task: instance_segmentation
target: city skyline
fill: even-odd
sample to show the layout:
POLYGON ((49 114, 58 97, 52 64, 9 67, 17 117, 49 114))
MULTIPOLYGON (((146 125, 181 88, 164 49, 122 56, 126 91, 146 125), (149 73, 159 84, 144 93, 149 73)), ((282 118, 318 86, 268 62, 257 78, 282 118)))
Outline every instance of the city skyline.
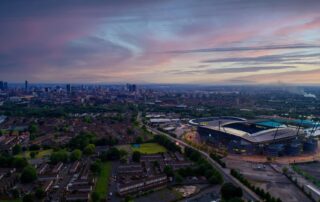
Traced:
POLYGON ((210 84, 275 84, 279 83, 300 84, 320 84, 320 13, 320 2, 315 0, 302 1, 298 0, 264 1, 235 0, 225 1, 187 1, 183 0, 169 1, 75 1, 45 1, 31 1, 25 2, 0 2, 0 24, 2 28, 0 35, 0 79, 12 83, 27 80, 36 83, 155 83, 210 84))

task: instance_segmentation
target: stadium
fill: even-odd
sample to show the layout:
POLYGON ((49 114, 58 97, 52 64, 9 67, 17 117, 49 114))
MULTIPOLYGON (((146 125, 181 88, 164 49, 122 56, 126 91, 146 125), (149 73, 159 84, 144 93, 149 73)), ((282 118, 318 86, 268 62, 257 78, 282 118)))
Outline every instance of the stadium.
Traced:
POLYGON ((202 141, 217 148, 223 148, 227 149, 229 153, 260 155, 273 156, 294 156, 306 153, 312 153, 316 152, 318 144, 317 140, 311 135, 306 133, 305 129, 301 126, 287 124, 272 120, 265 119, 253 120, 248 120, 243 118, 233 117, 209 117, 211 118, 192 119, 189 123, 197 127, 197 130, 201 140, 202 141))

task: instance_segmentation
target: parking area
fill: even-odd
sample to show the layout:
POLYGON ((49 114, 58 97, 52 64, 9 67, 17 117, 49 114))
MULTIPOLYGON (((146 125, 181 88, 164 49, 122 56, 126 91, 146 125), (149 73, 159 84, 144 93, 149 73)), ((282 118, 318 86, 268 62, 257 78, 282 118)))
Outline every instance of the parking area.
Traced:
POLYGON ((318 180, 320 181, 320 162, 313 162, 309 163, 305 163, 295 165, 297 166, 303 171, 314 177, 318 180))
POLYGON ((303 193, 282 174, 277 172, 268 165, 260 163, 254 163, 231 159, 226 159, 227 167, 235 169, 239 171, 253 184, 269 192, 273 197, 279 197, 283 201, 298 202, 302 201, 307 202, 311 201, 303 193))

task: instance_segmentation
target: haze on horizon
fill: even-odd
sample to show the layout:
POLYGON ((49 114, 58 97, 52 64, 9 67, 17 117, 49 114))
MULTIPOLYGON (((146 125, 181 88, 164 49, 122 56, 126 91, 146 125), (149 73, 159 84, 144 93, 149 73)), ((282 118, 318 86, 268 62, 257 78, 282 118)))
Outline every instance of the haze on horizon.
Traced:
POLYGON ((9 1, 5 0, 0 2, 0 80, 6 80, 10 82, 20 82, 27 79, 36 82, 105 83, 114 82, 161 83, 215 83, 240 84, 245 83, 258 84, 265 83, 320 84, 320 0, 314 0, 224 0, 163 0, 159 1, 141 0, 130 0, 110 1, 92 0, 38 1, 34 0, 24 1, 9 1))

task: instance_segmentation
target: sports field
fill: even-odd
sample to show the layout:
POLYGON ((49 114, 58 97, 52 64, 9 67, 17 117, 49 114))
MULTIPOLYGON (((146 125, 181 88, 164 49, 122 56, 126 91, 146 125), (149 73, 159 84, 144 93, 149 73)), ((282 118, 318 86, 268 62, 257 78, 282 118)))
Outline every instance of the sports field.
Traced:
POLYGON ((145 144, 136 145, 132 145, 131 148, 133 151, 138 151, 143 154, 151 154, 162 153, 167 152, 166 148, 165 148, 162 146, 156 143, 143 143, 145 144))

